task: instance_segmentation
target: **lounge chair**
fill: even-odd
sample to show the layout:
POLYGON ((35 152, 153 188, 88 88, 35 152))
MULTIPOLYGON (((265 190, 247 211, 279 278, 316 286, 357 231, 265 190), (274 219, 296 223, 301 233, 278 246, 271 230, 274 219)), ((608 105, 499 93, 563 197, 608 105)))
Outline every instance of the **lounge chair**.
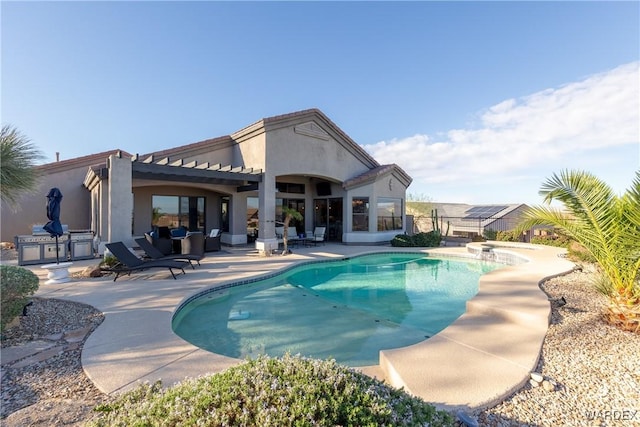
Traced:
POLYGON ((169 260, 184 261, 188 262, 192 269, 196 269, 195 268, 192 261, 196 261, 200 265, 199 261, 203 258, 200 256, 188 254, 179 254, 165 255, 157 248, 146 238, 136 238, 135 241, 150 259, 158 261, 159 260, 169 260))
POLYGON ((125 273, 128 274, 135 271, 140 271, 152 268, 168 268, 175 280, 176 278, 173 269, 180 269, 184 275, 184 266, 187 265, 187 262, 171 260, 157 260, 145 261, 139 258, 126 247, 123 242, 113 242, 105 244, 107 248, 114 257, 120 262, 121 266, 108 269, 108 271, 117 273, 114 279, 114 283, 120 275, 125 273))

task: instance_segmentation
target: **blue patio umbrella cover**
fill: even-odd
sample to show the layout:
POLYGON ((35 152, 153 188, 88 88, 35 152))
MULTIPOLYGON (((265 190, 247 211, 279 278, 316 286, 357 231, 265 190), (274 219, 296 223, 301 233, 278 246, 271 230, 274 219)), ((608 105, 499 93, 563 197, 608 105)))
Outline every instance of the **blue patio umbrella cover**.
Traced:
POLYGON ((51 188, 47 196, 46 213, 49 220, 43 227, 45 231, 49 232, 51 236, 56 238, 56 258, 58 264, 59 262, 58 238, 64 234, 61 222, 60 221, 60 205, 63 197, 61 191, 57 188, 51 188))

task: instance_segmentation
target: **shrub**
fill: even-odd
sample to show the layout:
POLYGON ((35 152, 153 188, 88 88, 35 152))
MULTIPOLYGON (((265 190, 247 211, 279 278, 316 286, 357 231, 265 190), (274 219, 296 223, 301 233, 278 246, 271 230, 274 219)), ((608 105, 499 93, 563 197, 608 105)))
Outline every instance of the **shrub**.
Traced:
POLYGON ((496 239, 497 241, 518 242, 520 241, 521 233, 511 230, 509 231, 498 231, 496 234, 496 239))
POLYGON ((27 269, 20 267, 4 265, 0 265, 0 332, 4 331, 5 327, 18 315, 21 313, 24 307, 28 302, 30 296, 36 292, 39 286, 39 279, 33 272, 27 269))
POLYGON ((159 384, 142 385, 111 403, 96 408, 104 413, 90 424, 94 426, 120 425, 209 426, 348 426, 390 426, 413 425, 454 426, 452 416, 415 397, 332 361, 324 361, 296 356, 286 355, 281 358, 258 357, 220 373, 186 381, 164 391, 159 384))
POLYGON ((435 231, 431 231, 429 232, 423 232, 415 234, 411 236, 403 234, 396 235, 391 241, 391 245, 395 247, 439 247, 442 239, 441 233, 435 231))
POLYGON ((496 240, 497 238, 498 231, 488 228, 483 231, 483 237, 487 240, 496 240))
POLYGON ((414 246, 412 236, 411 236, 404 234, 397 234, 391 241, 391 245, 395 247, 409 247, 414 246))
POLYGON ((560 235, 549 235, 547 236, 535 236, 531 238, 531 243, 564 248, 569 248, 571 241, 568 237, 560 235))
POLYGON ((98 264, 102 267, 112 267, 116 266, 119 262, 117 258, 110 254, 106 254, 100 264, 98 264))

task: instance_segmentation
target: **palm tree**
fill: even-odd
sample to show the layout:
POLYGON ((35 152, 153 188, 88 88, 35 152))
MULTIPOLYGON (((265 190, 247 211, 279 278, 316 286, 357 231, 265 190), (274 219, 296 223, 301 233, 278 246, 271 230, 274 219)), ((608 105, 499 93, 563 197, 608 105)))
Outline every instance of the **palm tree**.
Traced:
POLYGON ((547 206, 532 207, 524 213, 523 221, 519 225, 519 230, 525 230, 537 225, 551 225, 580 244, 591 254, 598 264, 601 275, 596 288, 610 299, 606 316, 611 323, 623 329, 640 333, 640 170, 636 171, 632 186, 621 196, 615 195, 610 186, 592 174, 583 171, 565 170, 549 179, 543 184, 539 193, 544 199, 547 206), (549 204, 556 199, 564 205, 564 210, 552 208, 549 204))
POLYGON ((302 215, 295 209, 284 206, 283 209, 284 220, 283 222, 284 226, 283 233, 283 250, 282 255, 285 255, 289 253, 288 248, 288 232, 289 224, 292 218, 298 221, 304 220, 303 219, 302 215))
POLYGON ((24 136, 16 129, 8 125, 2 127, 0 135, 0 196, 3 201, 16 210, 19 198, 22 194, 32 192, 37 189, 38 181, 40 175, 35 168, 35 162, 44 157, 40 151, 24 136))

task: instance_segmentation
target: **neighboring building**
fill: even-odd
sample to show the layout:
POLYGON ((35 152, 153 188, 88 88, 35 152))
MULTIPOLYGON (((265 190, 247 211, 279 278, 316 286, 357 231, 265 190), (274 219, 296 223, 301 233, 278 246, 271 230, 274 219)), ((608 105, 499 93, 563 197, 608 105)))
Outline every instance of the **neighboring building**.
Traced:
POLYGON ((442 233, 448 232, 448 236, 467 238, 471 239, 477 236, 483 236, 485 231, 506 231, 513 230, 521 219, 522 212, 529 207, 525 204, 483 205, 473 205, 454 203, 450 204, 444 203, 421 203, 419 208, 408 210, 408 214, 413 214, 415 224, 419 231, 430 231, 432 227, 431 210, 437 213, 438 222, 442 233))
POLYGON ((381 165, 319 110, 312 109, 263 119, 230 135, 142 155, 132 155, 121 150, 112 150, 89 156, 39 166, 45 176, 38 194, 23 198, 18 213, 2 208, 2 241, 11 241, 18 234, 30 234, 33 225, 45 223, 45 195, 50 187, 59 187, 63 195, 61 221, 72 230, 92 230, 99 242, 122 241, 131 246, 134 238, 151 230, 153 226, 182 227, 207 233, 212 229, 222 229, 222 243, 229 245, 240 245, 255 241, 257 249, 268 251, 278 246, 275 231, 276 223, 282 220, 282 206, 288 206, 300 212, 304 219, 295 225, 301 234, 325 226, 327 240, 351 244, 383 244, 405 230, 405 192, 412 180, 398 165, 381 165))

